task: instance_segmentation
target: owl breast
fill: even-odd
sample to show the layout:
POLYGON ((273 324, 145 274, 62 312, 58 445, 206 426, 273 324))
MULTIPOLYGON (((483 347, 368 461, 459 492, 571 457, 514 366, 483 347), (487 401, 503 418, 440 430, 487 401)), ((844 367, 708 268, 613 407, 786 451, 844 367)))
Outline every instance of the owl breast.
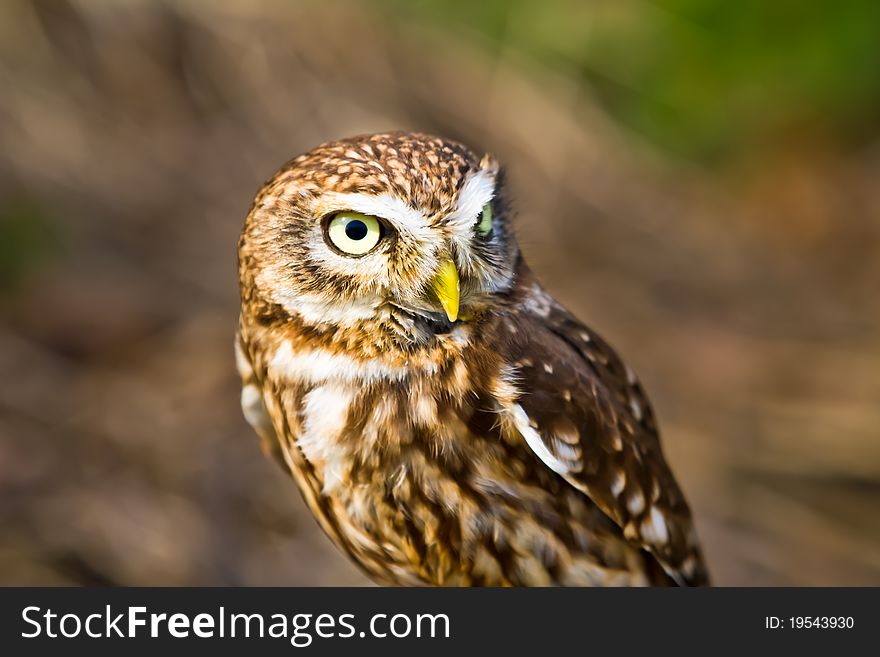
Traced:
MULTIPOLYGON (((587 497, 567 484, 537 459, 519 435, 507 435, 498 420, 499 406, 490 385, 483 385, 461 358, 408 363, 405 367, 382 361, 351 361, 340 355, 299 351, 282 343, 266 367, 263 399, 265 412, 273 424, 285 460, 314 514, 330 537, 376 580, 398 584, 477 585, 647 585, 643 553, 622 538, 619 531, 587 497)), ((242 395, 250 403, 246 416, 254 417, 252 395, 242 395)))

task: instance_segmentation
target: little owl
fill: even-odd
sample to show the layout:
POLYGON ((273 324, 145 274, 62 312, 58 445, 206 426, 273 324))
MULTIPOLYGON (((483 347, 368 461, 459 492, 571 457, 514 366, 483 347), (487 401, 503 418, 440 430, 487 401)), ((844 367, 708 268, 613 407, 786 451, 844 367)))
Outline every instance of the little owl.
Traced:
POLYGON ((708 582, 687 503, 664 459, 652 410, 633 372, 604 341, 546 293, 527 266, 514 238, 505 177, 493 156, 479 157, 457 142, 421 134, 391 132, 327 143, 288 162, 257 194, 239 242, 241 313, 236 349, 245 417, 271 452, 293 476, 308 506, 327 535, 377 583, 410 585, 696 585, 708 582))

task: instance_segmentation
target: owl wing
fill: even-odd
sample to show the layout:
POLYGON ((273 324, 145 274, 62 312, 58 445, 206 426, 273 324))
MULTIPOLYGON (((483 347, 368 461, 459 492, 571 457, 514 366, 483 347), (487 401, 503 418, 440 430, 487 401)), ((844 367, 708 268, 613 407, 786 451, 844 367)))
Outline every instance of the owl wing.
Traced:
POLYGON ((672 579, 681 585, 708 584, 705 567, 699 550, 688 505, 663 456, 652 409, 634 374, 604 341, 536 286, 516 314, 513 358, 515 387, 520 393, 511 407, 512 422, 531 448, 544 463, 585 494, 622 529, 623 535, 652 555, 672 579))

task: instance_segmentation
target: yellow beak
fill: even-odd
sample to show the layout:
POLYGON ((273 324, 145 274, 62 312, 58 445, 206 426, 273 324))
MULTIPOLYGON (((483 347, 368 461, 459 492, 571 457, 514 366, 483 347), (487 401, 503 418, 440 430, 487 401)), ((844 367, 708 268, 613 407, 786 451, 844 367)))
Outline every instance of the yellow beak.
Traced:
POLYGON ((449 320, 453 323, 458 318, 460 294, 459 285, 459 276, 455 265, 451 259, 447 259, 442 262, 432 282, 432 289, 444 310, 449 320))

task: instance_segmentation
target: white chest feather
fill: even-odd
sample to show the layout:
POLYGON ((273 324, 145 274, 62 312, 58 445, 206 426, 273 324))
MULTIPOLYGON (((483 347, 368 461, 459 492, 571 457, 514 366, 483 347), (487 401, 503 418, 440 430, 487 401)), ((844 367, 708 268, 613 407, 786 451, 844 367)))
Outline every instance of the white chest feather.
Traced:
POLYGON ((304 397, 302 404, 302 430, 295 440, 298 447, 323 481, 323 491, 327 493, 335 489, 347 480, 351 468, 352 454, 344 434, 347 423, 350 405, 354 397, 351 387, 337 383, 328 383, 311 389, 304 397))

